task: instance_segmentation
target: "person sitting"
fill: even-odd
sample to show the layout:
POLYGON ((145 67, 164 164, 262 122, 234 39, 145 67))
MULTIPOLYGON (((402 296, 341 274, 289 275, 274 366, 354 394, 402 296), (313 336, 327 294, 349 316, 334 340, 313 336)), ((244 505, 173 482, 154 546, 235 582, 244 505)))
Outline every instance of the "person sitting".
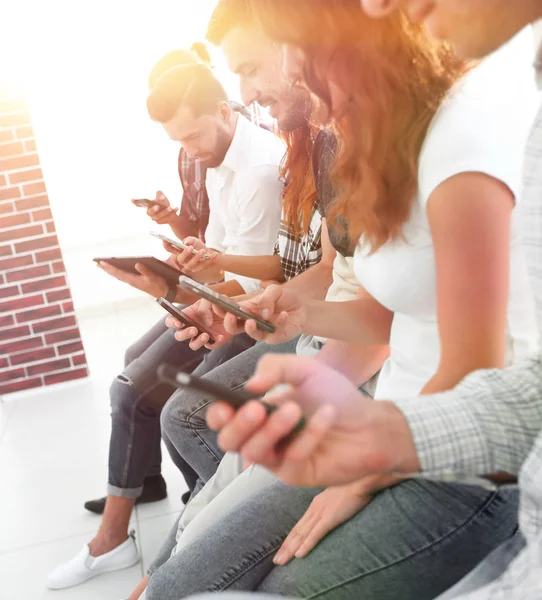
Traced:
MULTIPOLYGON (((225 91, 209 69, 201 64, 176 66, 161 75, 149 95, 148 106, 150 117, 162 123, 168 134, 182 144, 188 154, 204 163, 208 170, 206 182, 210 205, 210 215, 206 233, 207 241, 213 248, 259 255, 272 254, 279 226, 283 185, 279 178, 279 166, 285 150, 283 143, 272 133, 254 125, 230 108, 225 91)), ((144 351, 114 380, 111 391, 112 413, 108 494, 102 522, 97 535, 74 559, 54 570, 48 577, 48 587, 57 589, 79 584, 98 574, 131 566, 140 559, 134 539, 127 533, 131 512, 151 466, 159 465, 160 417, 161 409, 173 391, 156 379, 156 367, 165 361, 187 369, 210 369, 253 344, 248 340, 234 340, 213 352, 194 354, 187 344, 178 344, 162 323, 146 335, 140 344, 144 351)), ((180 289, 170 289, 165 280, 139 265, 140 275, 131 274, 101 263, 104 271, 156 297, 165 297, 180 304, 190 303, 195 298, 180 289)), ((230 295, 242 294, 259 289, 259 282, 253 279, 227 276, 225 281, 216 285, 217 290, 230 295)), ((190 487, 195 485, 196 478, 190 466, 183 462, 177 462, 190 487)))

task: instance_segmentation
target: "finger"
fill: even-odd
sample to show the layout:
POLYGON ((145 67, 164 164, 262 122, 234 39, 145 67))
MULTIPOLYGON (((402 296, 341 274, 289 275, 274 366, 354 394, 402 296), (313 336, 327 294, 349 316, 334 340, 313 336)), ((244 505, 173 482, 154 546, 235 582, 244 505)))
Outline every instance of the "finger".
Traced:
POLYGON ((213 316, 212 306, 208 301, 204 301, 197 303, 195 310, 198 320, 206 327, 210 327, 214 324, 215 320, 213 316))
POLYGON ((239 451, 244 445, 258 430, 265 422, 267 418, 267 413, 265 408, 260 402, 252 401, 246 404, 236 412, 234 419, 221 430, 218 440, 220 445, 225 451, 239 451))
POLYGON ((321 519, 311 528, 304 540, 295 553, 295 558, 305 558, 314 548, 334 527, 328 522, 321 519))
POLYGON ((286 538, 274 557, 273 562, 278 565, 285 565, 295 556, 297 551, 302 547, 307 536, 314 524, 317 518, 313 510, 310 506, 305 513, 286 538))
POLYGON ((275 305, 280 299, 283 293, 282 286, 272 285, 265 289, 263 293, 256 299, 252 303, 263 319, 269 319, 275 313, 275 305))
POLYGON ((164 248, 171 254, 175 255, 175 256, 181 253, 183 251, 178 248, 172 245, 165 241, 162 242, 164 248))
POLYGON ((167 207, 169 206, 169 201, 166 196, 162 191, 157 191, 155 197, 154 201, 158 204, 162 206, 167 207))
POLYGON ((245 331, 249 336, 258 341, 267 341, 272 336, 268 333, 259 329, 256 323, 253 319, 250 319, 245 322, 245 331))
POLYGON ((215 402, 207 409, 206 418, 207 423, 212 430, 216 431, 220 430, 235 417, 235 409, 226 403, 224 402, 215 402))
POLYGON ((204 263, 205 250, 199 250, 196 254, 192 254, 190 260, 186 264, 186 269, 194 271, 201 270, 202 268, 206 268, 209 266, 206 264, 201 264, 204 263))
POLYGON ((226 336, 222 335, 217 335, 219 336, 215 336, 214 341, 215 339, 214 343, 207 343, 205 347, 210 350, 213 350, 218 348, 222 346, 227 340, 226 336))
POLYGON ((331 405, 326 405, 319 408, 308 421, 302 431, 293 436, 289 444, 283 448, 284 452, 284 461, 290 461, 293 463, 300 463, 309 459, 325 439, 330 430, 337 420, 337 411, 335 407, 331 405))
POLYGON ((192 350, 197 351, 201 349, 203 347, 208 343, 210 338, 208 334, 204 333, 200 335, 193 338, 190 343, 189 346, 192 350))
POLYGON ((166 208, 162 208, 154 206, 154 211, 151 216, 154 221, 157 222, 163 220, 168 220, 173 212, 173 208, 170 207, 166 208))
POLYGON ((118 268, 106 262, 101 261, 98 265, 101 269, 113 277, 125 283, 132 284, 138 279, 138 275, 134 275, 133 273, 129 273, 118 268))
POLYGON ((245 322, 238 320, 235 316, 230 313, 225 313, 224 318, 224 327, 227 332, 233 335, 242 334, 245 330, 245 322))
POLYGON ((168 316, 165 320, 165 323, 168 328, 172 328, 179 329, 183 327, 182 323, 172 316, 168 316))
POLYGON ((189 246, 180 253, 176 255, 176 257, 178 265, 184 268, 187 263, 192 259, 192 248, 189 246))
POLYGON ((192 340, 194 338, 198 335, 198 331, 195 327, 191 327, 185 328, 184 327, 180 329, 175 333, 175 339, 178 341, 183 342, 188 340, 192 340))
POLYGON ((313 358, 288 355, 267 354, 261 358, 258 364, 255 375, 247 382, 247 387, 252 391, 256 393, 264 393, 279 384, 289 384, 295 387, 299 387, 316 373, 317 365, 313 358))
POLYGON ((296 404, 290 401, 285 403, 268 417, 261 425, 258 429, 254 430, 252 435, 248 437, 241 447, 241 453, 244 458, 252 462, 257 463, 265 462, 270 455, 278 451, 277 445, 293 432, 302 417, 301 408, 296 404))
MULTIPOLYGON (((228 313, 220 307, 219 306, 209 302, 210 306, 211 305, 213 313, 220 317, 222 317, 223 320, 225 317, 228 313)), ((208 302, 209 301, 204 300, 204 302, 208 302)))

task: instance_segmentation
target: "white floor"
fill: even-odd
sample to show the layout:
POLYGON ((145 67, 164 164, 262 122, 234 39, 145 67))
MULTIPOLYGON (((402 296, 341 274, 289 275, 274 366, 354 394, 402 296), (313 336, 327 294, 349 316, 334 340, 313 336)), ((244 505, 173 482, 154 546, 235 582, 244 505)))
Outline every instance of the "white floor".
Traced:
POLYGON ((114 307, 106 314, 82 318, 80 323, 92 375, 89 379, 33 392, 8 396, 0 405, 0 598, 8 600, 120 600, 127 597, 150 563, 181 507, 180 497, 187 487, 164 449, 163 473, 168 483, 168 500, 136 508, 132 521, 142 555, 142 562, 133 568, 103 576, 71 589, 60 591, 46 591, 44 583, 47 574, 53 567, 71 557, 91 538, 99 523, 99 517, 84 510, 83 503, 87 500, 105 495, 108 447, 110 428, 108 387, 121 367, 125 348, 164 314, 159 308, 150 301, 136 307, 126 304, 114 307))

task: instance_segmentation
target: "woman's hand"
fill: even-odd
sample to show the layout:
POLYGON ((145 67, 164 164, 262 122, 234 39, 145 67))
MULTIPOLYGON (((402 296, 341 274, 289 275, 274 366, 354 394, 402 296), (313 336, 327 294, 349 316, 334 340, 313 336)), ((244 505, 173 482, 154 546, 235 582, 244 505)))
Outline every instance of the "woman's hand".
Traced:
POLYGON ((371 500, 373 496, 360 494, 357 482, 356 484, 328 488, 313 499, 311 504, 303 516, 289 534, 278 551, 273 562, 278 565, 285 565, 295 557, 300 558, 306 557, 323 538, 334 529, 347 521, 364 508, 371 500))
POLYGON ((211 305, 207 300, 201 299, 192 305, 181 310, 188 318, 196 323, 201 324, 202 328, 211 333, 215 341, 214 345, 209 343, 210 336, 206 333, 199 333, 198 329, 194 327, 186 327, 179 321, 172 316, 167 317, 166 322, 167 326, 178 330, 175 334, 175 338, 180 342, 190 340, 189 347, 195 351, 203 347, 210 349, 215 349, 223 345, 233 337, 224 330, 223 323, 223 319, 214 313, 211 305))
POLYGON ((186 249, 181 251, 171 245, 167 242, 163 242, 164 248, 175 255, 176 267, 189 276, 199 275, 198 279, 205 282, 215 282, 223 279, 223 272, 220 264, 221 253, 208 249, 200 239, 195 237, 187 237, 182 241, 187 245, 186 249))
POLYGON ((97 266, 113 277, 127 284, 156 298, 165 297, 169 290, 169 286, 165 279, 155 273, 145 265, 138 263, 135 266, 137 274, 122 270, 106 262, 102 261, 97 266))
POLYGON ((277 285, 271 285, 259 296, 241 303, 241 307, 247 312, 272 323, 277 330, 272 334, 258 329, 256 322, 252 319, 245 322, 241 321, 233 314, 224 314, 224 327, 230 334, 238 334, 244 331, 253 338, 259 341, 263 340, 270 344, 279 344, 293 339, 298 335, 302 333, 306 317, 305 307, 298 296, 292 291, 277 285))

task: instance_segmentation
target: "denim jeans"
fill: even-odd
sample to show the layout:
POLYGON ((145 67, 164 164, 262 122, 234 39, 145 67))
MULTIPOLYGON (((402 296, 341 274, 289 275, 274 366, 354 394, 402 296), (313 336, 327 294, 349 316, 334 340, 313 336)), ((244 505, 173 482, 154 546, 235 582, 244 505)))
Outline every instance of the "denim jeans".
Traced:
MULTIPOLYGON (((179 389, 172 396, 162 411, 161 426, 163 439, 174 463, 181 461, 188 464, 202 481, 198 485, 198 490, 213 476, 224 454, 218 446, 216 433, 208 428, 205 417, 207 408, 214 400, 208 396, 192 389, 179 389)), ((261 342, 211 370, 207 368, 204 378, 232 389, 241 388, 254 373, 258 362, 262 356, 268 353, 294 353, 297 339, 275 346, 261 342)))
POLYGON ((150 577, 146 600, 175 600, 206 591, 251 590, 284 596, 338 600, 357 598, 385 600, 432 600, 462 578, 492 551, 513 535, 517 527, 518 495, 516 489, 491 492, 477 487, 423 480, 408 480, 392 488, 380 492, 363 510, 325 537, 305 559, 296 559, 284 567, 274 567, 272 559, 285 537, 305 512, 318 490, 288 487, 276 481, 235 508, 209 531, 179 551, 150 577))
MULTIPOLYGON (((111 495, 136 498, 141 494, 145 477, 161 473, 161 449, 160 414, 164 405, 175 390, 169 385, 159 382, 156 376, 157 367, 165 362, 196 374, 201 375, 253 345, 254 341, 246 335, 237 336, 229 343, 214 351, 202 350, 195 352, 189 348, 188 343, 175 341, 173 329, 168 329, 162 319, 126 351, 125 370, 113 380, 110 391, 112 427, 109 454, 109 473, 107 493, 111 495)), ((192 490, 198 477, 188 464, 177 460, 176 464, 192 490)))

